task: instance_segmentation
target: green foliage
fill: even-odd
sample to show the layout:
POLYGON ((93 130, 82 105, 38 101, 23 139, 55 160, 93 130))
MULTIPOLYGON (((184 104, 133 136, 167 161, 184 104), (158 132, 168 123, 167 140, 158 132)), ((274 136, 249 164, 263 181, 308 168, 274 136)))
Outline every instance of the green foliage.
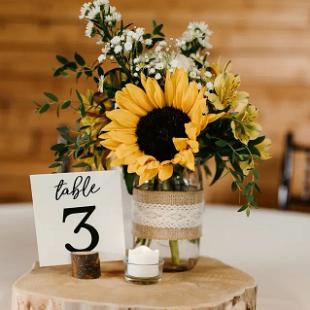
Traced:
POLYGON ((215 171, 210 185, 214 184, 217 181, 224 175, 230 174, 232 178, 231 190, 234 192, 238 191, 244 197, 245 202, 239 210, 239 212, 245 211, 248 216, 251 209, 257 207, 256 194, 260 192, 258 184, 259 175, 254 165, 248 171, 248 175, 246 175, 240 166, 240 162, 254 162, 260 156, 256 146, 264 141, 265 137, 259 137, 256 139, 251 141, 246 145, 235 139, 231 130, 230 121, 226 119, 222 119, 217 122, 210 124, 204 132, 203 131, 198 139, 201 147, 198 156, 198 157, 203 164, 207 174, 211 175, 209 168, 205 165, 209 158, 215 158, 215 171))

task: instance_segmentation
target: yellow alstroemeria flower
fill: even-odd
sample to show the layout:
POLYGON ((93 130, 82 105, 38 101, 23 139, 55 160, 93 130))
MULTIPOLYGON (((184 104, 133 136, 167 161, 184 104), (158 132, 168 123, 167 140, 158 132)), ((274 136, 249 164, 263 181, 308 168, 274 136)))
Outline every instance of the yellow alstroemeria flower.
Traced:
MULTIPOLYGON (((91 98, 95 99, 93 91, 89 90, 88 90, 86 94, 87 95, 81 95, 84 107, 86 114, 85 116, 81 116, 80 125, 80 127, 85 127, 84 132, 88 134, 93 138, 97 137, 101 130, 109 121, 102 111, 98 103, 94 102, 91 102, 90 99, 91 98)), ((107 105, 110 105, 110 102, 106 102, 107 105)))
POLYGON ((189 82, 187 73, 182 69, 177 69, 174 73, 167 72, 163 90, 155 79, 141 76, 141 81, 144 89, 132 84, 128 84, 120 91, 116 93, 116 102, 119 108, 106 113, 111 122, 103 128, 104 133, 100 136, 103 140, 102 145, 111 150, 111 166, 128 165, 128 171, 139 175, 139 183, 142 184, 158 175, 159 179, 163 181, 169 179, 173 173, 173 165, 179 164, 194 171, 194 154, 200 150, 197 138, 201 131, 211 122, 215 121, 224 115, 224 113, 214 114, 208 114, 206 103, 204 96, 205 89, 199 90, 197 83, 193 81, 189 82))
POLYGON ((248 176, 251 170, 254 168, 255 164, 253 160, 246 160, 248 161, 243 161, 239 163, 240 168, 242 169, 243 173, 244 176, 248 176))
POLYGON ((218 110, 223 110, 229 107, 234 110, 240 110, 245 107, 248 103, 249 99, 249 93, 237 90, 240 86, 240 77, 229 72, 222 72, 215 78, 214 85, 214 93, 208 93, 208 99, 214 107, 218 110))
POLYGON ((257 123, 256 122, 258 111, 255 106, 248 104, 243 110, 238 113, 236 117, 231 123, 231 127, 235 138, 240 141, 244 144, 248 144, 249 140, 254 140, 259 137, 259 136, 261 132, 261 126, 257 123))
POLYGON ((263 160, 267 160, 271 158, 270 149, 272 144, 270 139, 269 138, 265 138, 263 142, 257 145, 256 147, 258 150, 260 154, 260 159, 263 160))

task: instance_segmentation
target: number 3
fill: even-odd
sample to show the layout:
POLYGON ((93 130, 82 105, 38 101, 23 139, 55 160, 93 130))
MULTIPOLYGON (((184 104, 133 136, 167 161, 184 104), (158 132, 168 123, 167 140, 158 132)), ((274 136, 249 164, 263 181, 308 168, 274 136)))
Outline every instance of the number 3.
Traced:
POLYGON ((69 251, 71 252, 92 251, 97 245, 99 241, 99 235, 97 230, 91 225, 86 223, 86 222, 91 215, 94 211, 95 210, 95 206, 84 206, 86 207, 70 208, 65 208, 63 214, 63 223, 65 223, 67 217, 73 214, 86 213, 84 217, 78 225, 74 230, 75 235, 76 234, 83 228, 89 231, 89 232, 91 236, 91 241, 89 246, 83 249, 78 249, 74 248, 70 243, 65 244, 65 248, 69 251))

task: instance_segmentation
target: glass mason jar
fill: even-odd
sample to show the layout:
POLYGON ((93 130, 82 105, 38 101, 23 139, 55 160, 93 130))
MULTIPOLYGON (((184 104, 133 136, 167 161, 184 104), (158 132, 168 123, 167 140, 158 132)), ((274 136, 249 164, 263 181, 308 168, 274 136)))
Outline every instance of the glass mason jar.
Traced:
POLYGON ((164 259, 164 271, 183 271, 192 269, 196 264, 199 258, 199 249, 200 245, 202 213, 204 209, 203 186, 200 165, 196 165, 195 172, 182 167, 174 171, 173 176, 169 179, 165 181, 160 181, 157 177, 139 186, 137 178, 135 182, 134 192, 133 227, 135 246, 145 245, 153 249, 158 249, 162 258, 164 259))

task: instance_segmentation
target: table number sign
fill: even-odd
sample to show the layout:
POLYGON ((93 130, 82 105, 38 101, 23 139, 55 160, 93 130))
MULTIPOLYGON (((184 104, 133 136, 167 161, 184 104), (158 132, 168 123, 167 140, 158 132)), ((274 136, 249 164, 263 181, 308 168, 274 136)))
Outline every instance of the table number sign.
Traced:
POLYGON ((123 259, 125 252, 125 240, 123 210, 123 201, 126 194, 120 170, 112 170, 114 171, 70 173, 34 175, 30 176, 32 192, 37 240, 40 266, 70 264, 70 252, 91 251, 99 251, 101 260, 106 261, 123 259))

